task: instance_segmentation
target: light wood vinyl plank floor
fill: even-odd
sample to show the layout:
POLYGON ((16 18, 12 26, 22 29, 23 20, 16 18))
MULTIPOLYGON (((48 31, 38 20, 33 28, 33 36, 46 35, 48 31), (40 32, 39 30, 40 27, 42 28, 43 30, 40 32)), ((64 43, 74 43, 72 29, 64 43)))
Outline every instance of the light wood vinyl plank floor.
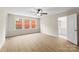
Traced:
POLYGON ((7 38, 6 41, 4 45, 0 51, 3 52, 75 52, 79 51, 79 46, 77 46, 71 43, 64 39, 60 38, 47 35, 39 33, 37 33, 35 34, 24 35, 13 37, 7 38))

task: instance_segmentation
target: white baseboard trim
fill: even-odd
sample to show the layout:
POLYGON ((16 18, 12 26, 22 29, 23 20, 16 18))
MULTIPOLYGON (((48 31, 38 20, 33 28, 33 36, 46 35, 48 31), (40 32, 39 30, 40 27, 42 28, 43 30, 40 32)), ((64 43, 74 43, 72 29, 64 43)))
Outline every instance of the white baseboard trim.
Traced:
POLYGON ((56 37, 58 37, 58 35, 49 34, 47 33, 42 33, 44 34, 56 37))
POLYGON ((3 40, 3 41, 0 45, 0 50, 2 48, 5 42, 5 40, 3 40))

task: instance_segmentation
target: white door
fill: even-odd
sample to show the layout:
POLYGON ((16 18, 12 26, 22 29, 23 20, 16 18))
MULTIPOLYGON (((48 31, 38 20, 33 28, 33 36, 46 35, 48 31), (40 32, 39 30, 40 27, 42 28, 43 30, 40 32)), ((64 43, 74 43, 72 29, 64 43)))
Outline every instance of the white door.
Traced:
POLYGON ((68 40, 73 43, 77 45, 78 45, 77 40, 77 14, 71 14, 73 15, 69 15, 67 18, 67 30, 68 40))

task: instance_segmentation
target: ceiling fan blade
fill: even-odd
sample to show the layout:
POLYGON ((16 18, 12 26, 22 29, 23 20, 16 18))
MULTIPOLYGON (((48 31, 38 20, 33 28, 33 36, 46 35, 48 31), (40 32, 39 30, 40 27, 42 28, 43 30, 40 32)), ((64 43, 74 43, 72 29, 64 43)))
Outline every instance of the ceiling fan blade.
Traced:
POLYGON ((49 13, 40 13, 46 15, 49 13))

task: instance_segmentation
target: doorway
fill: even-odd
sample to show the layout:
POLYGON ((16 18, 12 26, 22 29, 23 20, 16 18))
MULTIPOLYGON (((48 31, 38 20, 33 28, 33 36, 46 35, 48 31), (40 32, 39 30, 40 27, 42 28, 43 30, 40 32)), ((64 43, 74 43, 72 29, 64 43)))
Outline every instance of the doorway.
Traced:
POLYGON ((63 38, 67 38, 67 16, 63 16, 65 17, 58 17, 58 36, 63 38))

